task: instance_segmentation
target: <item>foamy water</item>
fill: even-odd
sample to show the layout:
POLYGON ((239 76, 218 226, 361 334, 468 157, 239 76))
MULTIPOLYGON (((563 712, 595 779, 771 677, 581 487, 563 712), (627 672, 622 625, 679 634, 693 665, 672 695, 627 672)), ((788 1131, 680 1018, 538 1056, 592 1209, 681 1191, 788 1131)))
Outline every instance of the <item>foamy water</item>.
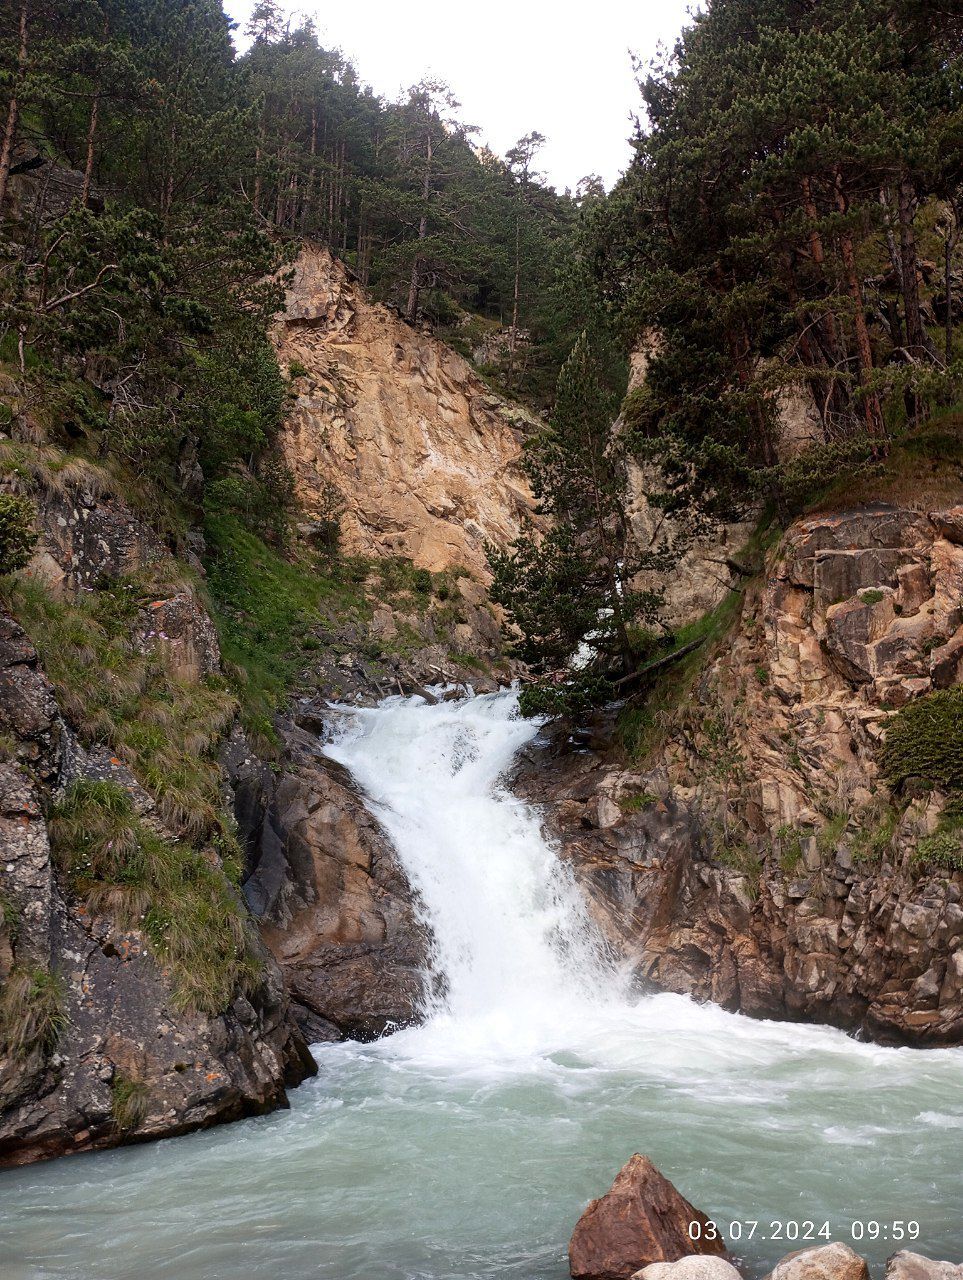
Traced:
POLYGON ((963 1050, 901 1051, 861 1044, 832 1029, 753 1021, 675 996, 634 994, 595 936, 575 883, 541 836, 538 814, 499 787, 499 778, 537 729, 517 716, 512 694, 436 706, 401 699, 342 717, 328 753, 352 769, 420 895, 435 941, 434 966, 447 980, 420 1025, 370 1045, 318 1046, 319 1077, 296 1090, 291 1111, 155 1145, 66 1160, 0 1176, 0 1273, 5 1279, 171 1280, 308 1280, 489 1280, 563 1280, 567 1238, 586 1200, 602 1191, 631 1152, 645 1151, 692 1201, 721 1221, 757 1221, 753 1239, 737 1247, 754 1275, 797 1244, 771 1223, 830 1221, 833 1234, 879 1262, 898 1246, 892 1235, 852 1242, 852 1222, 921 1222, 919 1249, 933 1256, 963 1260, 963 1050))

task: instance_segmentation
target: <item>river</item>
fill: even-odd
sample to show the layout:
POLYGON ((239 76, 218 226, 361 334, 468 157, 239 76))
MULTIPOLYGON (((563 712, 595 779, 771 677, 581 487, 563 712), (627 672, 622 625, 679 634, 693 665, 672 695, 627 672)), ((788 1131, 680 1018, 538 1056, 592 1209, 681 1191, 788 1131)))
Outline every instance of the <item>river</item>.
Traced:
POLYGON ((896 1234, 919 1222, 918 1250, 934 1257, 963 1260, 963 1050, 916 1051, 866 1045, 831 1029, 751 1020, 671 995, 640 996, 600 944, 571 875, 542 837, 537 813, 500 787, 499 779, 538 727, 518 717, 512 693, 428 706, 419 699, 390 699, 380 707, 343 713, 327 754, 349 767, 390 836, 422 902, 436 942, 435 967, 446 978, 420 1025, 369 1044, 317 1046, 320 1075, 293 1092, 291 1110, 174 1140, 55 1161, 0 1175, 0 1275, 5 1280, 252 1280, 564 1280, 567 1238, 588 1198, 602 1193, 633 1151, 646 1153, 693 1203, 717 1219, 754 1276, 798 1245, 793 1224, 812 1222, 878 1263, 900 1246, 896 1234))

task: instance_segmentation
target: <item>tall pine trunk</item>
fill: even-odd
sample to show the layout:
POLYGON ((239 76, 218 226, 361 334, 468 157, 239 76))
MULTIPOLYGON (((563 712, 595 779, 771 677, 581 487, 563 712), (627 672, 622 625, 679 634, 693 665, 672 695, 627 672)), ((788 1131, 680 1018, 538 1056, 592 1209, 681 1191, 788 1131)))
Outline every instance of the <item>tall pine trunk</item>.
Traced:
POLYGON ((19 92, 26 67, 28 46, 28 0, 22 0, 19 17, 19 39, 17 65, 11 93, 0 151, 0 212, 5 203, 12 161, 13 147, 20 110, 19 92))
MULTIPOLYGON (((433 151, 430 124, 426 131, 426 141, 425 162, 422 187, 423 209, 419 222, 418 240, 419 244, 426 239, 428 226, 428 203, 430 199, 433 151)), ((413 324, 417 317, 420 288, 420 279, 422 263, 421 252, 416 252, 412 264, 406 312, 406 319, 413 324)))
POLYGON ((910 354, 920 359, 932 357, 932 349, 924 328, 921 313, 919 291, 919 266, 914 222, 916 209, 917 197, 912 183, 904 177, 900 182, 897 191, 897 204, 900 241, 900 272, 906 322, 906 345, 910 354))
POLYGON ((100 100, 100 90, 99 85, 92 100, 87 132, 85 165, 81 197, 81 203, 85 208, 89 204, 95 156, 95 142, 98 123, 100 100))
MULTIPOLYGON (((864 299, 858 273, 853 239, 851 233, 843 229, 840 233, 839 241, 846 285, 853 305, 853 319, 860 373, 860 383, 864 391, 864 413, 868 434, 878 436, 884 434, 884 425, 878 394, 871 389, 874 366, 871 343, 865 317, 864 299)), ((849 205, 841 175, 837 170, 835 185, 837 209, 842 216, 848 212, 849 205)))
MULTIPOLYGON (((802 180, 802 190, 804 211, 810 224, 809 237, 810 254, 813 262, 823 276, 827 278, 825 249, 818 226, 819 213, 812 187, 811 180, 807 177, 802 180)), ((831 310, 827 310, 820 316, 819 327, 819 336, 829 365, 838 369, 841 363, 841 344, 835 315, 831 310)))
POLYGON ((514 379, 516 347, 520 304, 521 246, 521 209, 516 205, 515 234, 515 249, 513 303, 511 330, 509 340, 509 385, 513 385, 514 379))
POLYGON ((263 195, 263 182, 262 171, 266 141, 266 113, 267 109, 266 101, 261 110, 254 158, 255 166, 253 200, 253 206, 255 214, 260 215, 263 195))
POLYGON ((947 367, 952 363, 953 355, 954 322, 953 311, 952 269, 954 256, 960 233, 959 219, 956 205, 951 205, 947 215, 947 227, 944 248, 944 265, 945 345, 945 360, 947 367))
MULTIPOLYGON (((881 205, 885 212, 885 237, 891 266, 902 296, 902 266, 893 229, 890 195, 885 187, 881 187, 879 195, 881 205)), ((895 300, 888 298, 886 303, 893 344, 898 348, 904 346, 904 337, 901 317, 895 300)))

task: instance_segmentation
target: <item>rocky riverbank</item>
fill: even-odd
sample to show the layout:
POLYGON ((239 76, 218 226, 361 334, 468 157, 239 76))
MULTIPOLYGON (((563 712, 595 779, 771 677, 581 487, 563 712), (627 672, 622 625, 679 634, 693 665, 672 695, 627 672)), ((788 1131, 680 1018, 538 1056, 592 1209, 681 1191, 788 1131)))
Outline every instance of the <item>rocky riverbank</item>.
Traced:
MULTIPOLYGON (((197 829, 198 814, 178 812, 163 778, 153 793, 138 781, 130 765, 147 758, 132 732, 127 747, 107 742, 107 718, 92 743, 88 725, 96 710, 106 718, 116 689, 166 721, 166 734, 191 733, 194 711, 209 716, 216 701, 205 681, 220 667, 217 640, 210 618, 165 551, 121 501, 90 494, 50 500, 42 507, 42 541, 17 606, 36 623, 61 674, 80 662, 59 695, 25 629, 6 611, 0 617, 0 726, 4 756, 0 769, 0 977, 3 981, 0 1066, 0 1163, 17 1164, 64 1153, 171 1135, 286 1105, 286 1089, 317 1070, 292 1017, 280 970, 260 939, 229 876, 212 815, 209 837, 197 829), (178 583, 143 606, 110 600, 121 619, 98 618, 72 603, 94 590, 89 583, 147 568, 178 583)), ((217 784, 198 735, 194 748, 217 784)))
POLYGON ((602 716, 573 739, 566 730, 548 730, 514 777, 518 793, 543 805, 547 827, 576 871, 603 931, 647 988, 685 992, 755 1016, 824 1021, 889 1043, 948 1044, 963 1041, 963 872, 943 789, 924 773, 892 786, 881 765, 881 746, 903 708, 935 692, 959 689, 963 643, 963 509, 932 513, 879 505, 813 517, 794 524, 739 601, 738 617, 722 641, 707 651, 690 694, 656 731, 646 757, 635 764, 619 746, 616 715, 602 716))

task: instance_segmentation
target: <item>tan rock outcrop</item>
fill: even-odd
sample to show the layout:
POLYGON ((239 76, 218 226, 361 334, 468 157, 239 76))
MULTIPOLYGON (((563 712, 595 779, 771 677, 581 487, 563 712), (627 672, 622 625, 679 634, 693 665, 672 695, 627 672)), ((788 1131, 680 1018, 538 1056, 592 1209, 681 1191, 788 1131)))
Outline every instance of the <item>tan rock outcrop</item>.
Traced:
POLYGON ((625 1165, 606 1194, 590 1203, 578 1221, 569 1246, 570 1272, 574 1280, 629 1280, 637 1272, 653 1263, 670 1262, 695 1254, 725 1257, 726 1245, 704 1214, 692 1206, 644 1155, 636 1154, 625 1165))
POLYGON ((504 546, 519 532, 523 518, 534 509, 532 496, 520 464, 522 438, 536 423, 524 411, 492 393, 463 358, 441 342, 407 324, 390 308, 371 302, 342 264, 321 248, 307 247, 299 258, 287 297, 287 311, 275 334, 283 367, 294 370, 297 396, 281 440, 307 520, 323 524, 338 510, 344 548, 351 553, 376 556, 401 555, 434 572, 461 565, 482 581, 487 578, 484 545, 487 539, 504 546))
POLYGON ((878 505, 810 517, 794 524, 758 579, 746 589, 741 619, 724 643, 706 654, 704 670, 669 724, 659 752, 638 772, 605 750, 610 729, 601 723, 591 734, 592 750, 554 749, 550 761, 521 766, 515 786, 545 808, 550 829, 584 885, 600 927, 648 985, 712 1000, 753 1015, 828 1021, 888 1042, 942 1044, 963 1042, 963 871, 920 857, 921 841, 935 832, 946 799, 937 793, 891 797, 877 760, 890 718, 909 701, 958 682, 963 592, 957 585, 962 547, 942 537, 950 518, 878 505))

